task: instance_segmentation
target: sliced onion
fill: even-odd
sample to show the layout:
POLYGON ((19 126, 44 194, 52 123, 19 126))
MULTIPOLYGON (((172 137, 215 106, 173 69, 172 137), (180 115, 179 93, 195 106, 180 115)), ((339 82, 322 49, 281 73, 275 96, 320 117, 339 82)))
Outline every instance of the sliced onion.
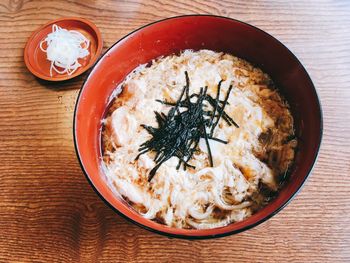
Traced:
POLYGON ((47 59, 51 62, 50 71, 50 75, 52 78, 52 70, 56 71, 59 74, 63 74, 67 73, 69 75, 73 74, 81 65, 78 61, 78 59, 83 58, 89 55, 89 50, 90 42, 84 35, 77 31, 73 30, 68 30, 60 27, 53 23, 52 32, 48 34, 46 38, 42 41, 41 41, 39 46, 41 50, 47 54, 47 59), (46 42, 47 47, 46 49, 42 46, 46 42))

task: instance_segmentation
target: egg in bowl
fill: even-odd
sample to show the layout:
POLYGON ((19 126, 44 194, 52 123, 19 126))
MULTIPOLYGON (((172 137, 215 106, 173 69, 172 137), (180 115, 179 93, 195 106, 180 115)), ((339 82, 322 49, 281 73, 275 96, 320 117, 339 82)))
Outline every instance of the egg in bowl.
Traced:
POLYGON ((263 207, 276 196, 293 161, 297 142, 294 133, 292 116, 287 103, 279 93, 269 76, 246 61, 232 55, 208 50, 193 51, 185 50, 181 54, 162 57, 152 61, 151 65, 141 65, 131 72, 117 88, 111 97, 110 107, 103 121, 102 144, 103 160, 102 165, 108 185, 115 194, 122 197, 140 214, 144 217, 175 228, 187 228, 204 229, 220 227, 235 222, 242 221, 263 207), (188 119, 199 113, 198 118, 188 119))

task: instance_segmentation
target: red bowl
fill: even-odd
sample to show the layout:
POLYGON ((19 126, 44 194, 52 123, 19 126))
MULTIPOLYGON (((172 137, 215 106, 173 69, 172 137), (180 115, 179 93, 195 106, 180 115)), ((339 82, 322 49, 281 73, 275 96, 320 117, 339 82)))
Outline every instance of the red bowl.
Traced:
POLYGON ((137 30, 124 37, 112 46, 96 64, 84 83, 77 100, 74 119, 74 138, 77 155, 83 170, 87 178, 100 197, 108 203, 115 211, 139 225, 152 231, 174 237, 189 238, 203 238, 218 237, 240 232, 257 225, 274 215, 286 205, 300 189, 310 173, 317 158, 322 136, 322 113, 319 100, 313 84, 307 72, 297 58, 278 40, 261 30, 245 23, 235 20, 223 17, 204 15, 191 15, 171 18, 152 23, 137 30), (125 202, 114 195, 105 182, 104 175, 100 168, 101 156, 101 123, 108 101, 109 97, 117 85, 137 66, 148 62, 157 57, 178 53, 185 49, 191 49, 195 50, 204 49, 226 52, 245 59, 261 68, 271 76, 289 103, 294 117, 296 133, 299 138, 299 144, 290 178, 276 198, 264 208, 242 222, 233 223, 224 227, 202 230, 189 230, 172 228, 144 218, 137 213, 125 202))

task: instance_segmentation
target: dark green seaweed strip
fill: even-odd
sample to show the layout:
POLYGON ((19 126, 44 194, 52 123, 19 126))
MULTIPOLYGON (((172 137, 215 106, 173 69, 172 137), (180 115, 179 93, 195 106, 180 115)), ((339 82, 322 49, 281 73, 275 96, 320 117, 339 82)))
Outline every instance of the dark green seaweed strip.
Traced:
POLYGON ((175 102, 155 100, 163 104, 171 107, 167 115, 163 113, 155 112, 155 117, 158 124, 157 128, 146 125, 140 125, 153 137, 140 145, 138 154, 135 160, 141 155, 149 151, 155 152, 154 160, 156 164, 150 171, 148 179, 150 182, 161 165, 172 157, 177 157, 179 161, 176 168, 179 169, 182 163, 184 170, 188 167, 196 168, 189 163, 193 155, 198 149, 198 145, 201 138, 204 138, 208 151, 209 166, 213 166, 213 160, 210 146, 209 139, 225 144, 228 142, 212 136, 221 116, 227 124, 238 126, 233 120, 224 110, 225 107, 228 103, 228 98, 233 85, 231 85, 223 101, 219 100, 222 80, 218 83, 218 89, 215 100, 207 93, 208 87, 200 88, 199 93, 189 95, 190 82, 187 71, 185 73, 186 83, 180 95, 179 99, 175 102), (193 103, 190 98, 197 98, 193 103), (210 104, 203 104, 205 100, 210 104), (213 109, 207 110, 208 106, 213 109), (179 108, 184 108, 181 112, 179 108), (209 129, 210 135, 206 130, 209 129))

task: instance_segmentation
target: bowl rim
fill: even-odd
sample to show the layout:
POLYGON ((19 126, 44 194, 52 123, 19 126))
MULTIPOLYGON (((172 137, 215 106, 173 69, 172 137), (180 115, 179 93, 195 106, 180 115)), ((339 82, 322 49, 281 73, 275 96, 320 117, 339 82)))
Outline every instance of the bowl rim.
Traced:
POLYGON ((276 38, 263 30, 247 23, 233 18, 218 15, 200 14, 190 14, 188 15, 184 15, 174 16, 151 22, 132 31, 121 38, 117 41, 104 52, 91 68, 92 69, 86 77, 78 94, 75 106, 73 118, 73 137, 76 154, 81 168, 87 180, 99 197, 116 213, 134 224, 154 233, 159 234, 163 236, 183 239, 192 240, 209 239, 218 238, 240 233, 263 223, 278 213, 291 202, 292 199, 298 194, 305 184, 306 181, 310 176, 318 158, 322 142, 323 132, 323 112, 319 96, 314 84, 310 76, 303 65, 293 52, 280 41, 276 38), (292 195, 271 213, 263 217, 259 220, 253 223, 232 231, 228 231, 220 234, 208 235, 186 235, 170 233, 152 228, 142 224, 127 216, 121 212, 105 199, 103 195, 98 191, 90 177, 86 171, 81 159, 77 141, 76 124, 77 111, 79 106, 81 95, 85 87, 85 85, 94 69, 100 61, 113 47, 133 34, 145 28, 164 21, 175 19, 187 18, 185 17, 210 17, 230 20, 245 25, 261 32, 286 49, 299 65, 311 84, 313 92, 315 96, 317 105, 319 110, 320 122, 319 140, 317 146, 312 162, 300 185, 292 195))
POLYGON ((64 17, 52 20, 51 20, 41 26, 31 33, 25 45, 23 55, 25 64, 28 70, 35 76, 39 78, 47 81, 56 82, 65 81, 74 78, 83 74, 89 69, 94 67, 97 61, 99 61, 103 46, 103 41, 101 33, 97 26, 91 21, 85 18, 77 17, 64 17), (39 34, 42 30, 55 23, 62 21, 69 21, 69 20, 73 21, 77 21, 82 23, 88 26, 95 32, 96 36, 96 52, 91 56, 90 60, 87 65, 83 67, 81 71, 77 71, 71 75, 63 75, 59 78, 47 76, 41 73, 34 68, 30 62, 29 59, 30 56, 33 56, 33 54, 29 54, 28 48, 37 34, 39 34))

